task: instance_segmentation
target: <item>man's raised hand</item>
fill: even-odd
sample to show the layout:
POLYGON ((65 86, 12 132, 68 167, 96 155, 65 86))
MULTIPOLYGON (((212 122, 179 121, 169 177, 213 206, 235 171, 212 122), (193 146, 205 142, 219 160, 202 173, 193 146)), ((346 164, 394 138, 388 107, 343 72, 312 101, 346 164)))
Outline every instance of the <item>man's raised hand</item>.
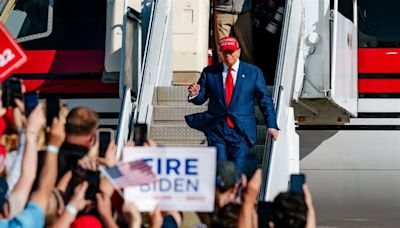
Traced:
POLYGON ((188 91, 190 95, 191 96, 195 96, 199 93, 200 89, 200 85, 195 83, 189 86, 188 91))

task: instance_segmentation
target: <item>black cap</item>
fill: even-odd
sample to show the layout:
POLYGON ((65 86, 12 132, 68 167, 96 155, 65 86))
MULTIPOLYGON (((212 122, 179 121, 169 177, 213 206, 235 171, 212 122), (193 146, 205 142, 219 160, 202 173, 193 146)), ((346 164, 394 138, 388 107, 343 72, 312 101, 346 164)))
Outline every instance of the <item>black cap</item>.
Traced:
POLYGON ((216 176, 217 174, 216 181, 216 186, 221 190, 226 190, 234 186, 235 184, 240 182, 240 181, 237 168, 234 162, 222 160, 223 161, 218 161, 217 165, 217 169, 216 176))

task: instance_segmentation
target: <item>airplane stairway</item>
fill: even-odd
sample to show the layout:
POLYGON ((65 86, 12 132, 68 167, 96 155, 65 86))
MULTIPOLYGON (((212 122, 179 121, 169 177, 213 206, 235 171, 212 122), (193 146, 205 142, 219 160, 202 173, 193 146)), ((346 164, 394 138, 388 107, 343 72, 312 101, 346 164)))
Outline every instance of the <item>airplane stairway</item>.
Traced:
MULTIPOLYGON (((153 105, 153 120, 150 127, 150 132, 149 136, 155 140, 160 146, 207 146, 206 138, 203 133, 187 126, 184 119, 184 116, 189 114, 206 111, 207 107, 206 104, 200 106, 194 105, 188 102, 187 99, 188 94, 186 86, 165 86, 157 88, 153 105)), ((251 152, 261 163, 263 155, 265 139, 266 129, 261 113, 258 108, 256 108, 257 122, 257 143, 251 152)))

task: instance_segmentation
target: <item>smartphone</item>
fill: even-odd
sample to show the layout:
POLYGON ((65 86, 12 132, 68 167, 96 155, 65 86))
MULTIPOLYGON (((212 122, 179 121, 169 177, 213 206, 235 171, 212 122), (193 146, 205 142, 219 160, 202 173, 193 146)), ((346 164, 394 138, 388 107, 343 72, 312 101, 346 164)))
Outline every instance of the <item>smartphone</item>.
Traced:
POLYGON ((22 92, 22 87, 20 79, 14 78, 10 78, 2 84, 2 98, 3 106, 6 107, 16 107, 16 104, 14 100, 17 98, 18 99, 22 100, 23 97, 22 92))
POLYGON ((54 117, 59 117, 60 105, 60 101, 58 97, 50 97, 46 99, 46 114, 47 126, 51 126, 52 122, 54 117))
POLYGON ((114 130, 109 128, 101 128, 97 130, 97 138, 99 141, 99 155, 100 157, 104 157, 105 155, 105 153, 110 142, 114 137, 114 130))
POLYGON ((290 186, 289 190, 292 192, 296 193, 304 197, 303 187, 302 189, 302 187, 305 182, 305 175, 301 173, 299 174, 292 174, 290 177, 290 186))
POLYGON ((23 98, 25 105, 25 114, 27 117, 38 104, 39 102, 39 96, 37 92, 33 91, 34 92, 29 92, 24 94, 24 98, 23 98))
POLYGON ((65 196, 68 201, 72 196, 74 192, 75 187, 84 181, 88 181, 88 187, 85 194, 85 199, 94 200, 96 199, 96 193, 100 192, 99 191, 99 189, 100 173, 97 171, 93 171, 82 169, 81 167, 77 167, 73 169, 72 176, 70 181, 68 184, 65 196))
POLYGON ((147 124, 139 123, 137 123, 134 128, 134 140, 135 146, 142 146, 147 139, 147 124))
POLYGON ((273 209, 272 202, 260 201, 258 201, 257 207, 258 221, 259 226, 257 227, 266 227, 264 228, 270 227, 269 224, 269 222, 273 220, 273 209))

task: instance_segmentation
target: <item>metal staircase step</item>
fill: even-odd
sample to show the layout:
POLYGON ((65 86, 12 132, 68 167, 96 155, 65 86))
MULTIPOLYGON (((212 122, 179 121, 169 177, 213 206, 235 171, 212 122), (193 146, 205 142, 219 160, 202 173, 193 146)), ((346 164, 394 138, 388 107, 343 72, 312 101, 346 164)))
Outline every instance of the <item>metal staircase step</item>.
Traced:
MULTIPOLYGON (((206 140, 188 141, 183 141, 176 140, 172 141, 157 141, 157 145, 160 146, 168 146, 187 147, 205 147, 207 146, 207 142, 206 140)), ((264 145, 256 145, 251 148, 250 153, 254 155, 257 159, 257 160, 261 162, 263 158, 264 154, 264 149, 265 149, 264 145)))
POLYGON ((154 112, 153 117, 156 125, 158 123, 155 121, 184 121, 184 116, 187 115, 200 112, 203 112, 207 110, 207 106, 166 106, 156 105, 153 110, 154 112))
POLYGON ((183 141, 198 141, 205 140, 205 137, 203 133, 194 129, 191 128, 185 125, 154 125, 150 126, 150 137, 156 141, 176 141, 174 140, 183 141))
POLYGON ((196 147, 200 146, 202 147, 207 146, 207 141, 205 137, 203 140, 191 140, 187 141, 181 140, 170 140, 164 141, 166 140, 160 140, 156 141, 158 146, 183 146, 187 147, 196 146, 196 147))
MULTIPOLYGON (((194 104, 190 103, 187 101, 188 95, 187 86, 167 86, 163 87, 157 87, 157 101, 156 101, 158 105, 179 106, 195 106, 194 104)), ((205 104, 203 105, 205 105, 209 102, 205 102, 205 104)))
POLYGON ((157 101, 186 101, 188 96, 188 91, 186 86, 163 86, 161 87, 157 87, 157 101))
MULTIPOLYGON (((163 124, 157 121, 173 121, 169 123, 172 125, 177 124, 185 124, 184 120, 184 116, 187 115, 195 113, 203 112, 207 110, 207 106, 186 105, 180 104, 182 105, 168 105, 165 104, 161 105, 156 105, 154 106, 153 119, 155 122, 155 124, 163 124), (181 122, 174 122, 176 121, 183 121, 181 122)), ((262 113, 258 107, 256 107, 255 112, 257 123, 258 124, 263 124, 265 123, 264 118, 262 113)))
MULTIPOLYGON (((194 141, 198 142, 206 140, 206 138, 202 132, 196 130, 191 128, 186 125, 152 125, 150 128, 150 137, 156 141, 156 142, 161 141, 194 141)), ((266 127, 258 125, 257 128, 257 140, 256 144, 260 144, 260 145, 264 144, 265 140, 266 132, 266 127)))

